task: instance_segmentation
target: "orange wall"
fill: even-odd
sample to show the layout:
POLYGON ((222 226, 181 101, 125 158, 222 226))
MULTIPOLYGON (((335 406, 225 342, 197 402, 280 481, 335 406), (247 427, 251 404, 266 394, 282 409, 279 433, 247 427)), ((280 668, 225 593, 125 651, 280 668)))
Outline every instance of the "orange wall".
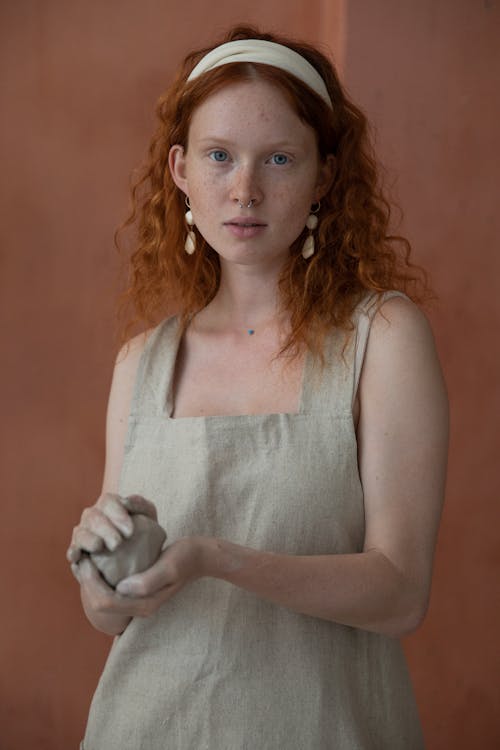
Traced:
POLYGON ((113 356, 113 310, 118 266, 111 237, 127 206, 127 175, 142 156, 151 128, 153 104, 181 55, 241 19, 329 45, 345 73, 347 84, 378 125, 381 152, 399 176, 398 191, 406 212, 406 228, 419 259, 429 267, 442 300, 432 315, 450 388, 453 410, 453 435, 448 498, 438 552, 435 588, 427 624, 406 643, 430 749, 493 747, 496 701, 492 652, 500 619, 491 605, 494 563, 499 561, 493 542, 495 485, 494 458, 498 445, 493 418, 499 365, 493 346, 498 320, 498 256, 494 248, 500 222, 494 211, 496 173, 491 156, 500 145, 493 103, 499 81, 498 4, 426 0, 419 3, 311 0, 190 2, 188 15, 181 4, 158 0, 114 1, 21 0, 0 5, 0 65, 2 106, 1 137, 2 319, 7 322, 2 348, 3 431, 1 457, 4 496, 0 544, 3 614, 0 624, 0 747, 4 750, 66 750, 77 746, 91 696, 110 641, 92 630, 81 613, 78 596, 63 557, 69 535, 82 507, 97 496, 102 471, 104 414, 113 356))

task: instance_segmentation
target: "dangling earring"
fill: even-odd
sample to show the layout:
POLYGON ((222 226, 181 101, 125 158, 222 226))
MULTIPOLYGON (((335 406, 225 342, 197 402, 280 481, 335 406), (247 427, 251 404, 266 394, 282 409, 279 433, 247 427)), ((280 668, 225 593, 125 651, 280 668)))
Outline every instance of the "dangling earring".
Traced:
MULTIPOLYGON (((191 255, 195 252, 196 246, 196 237, 194 231, 188 229, 184 247, 187 254, 191 255)), ((189 228, 194 226, 194 219, 191 210, 188 195, 185 198, 185 203, 188 209, 185 215, 185 221, 189 228)))
POLYGON ((317 213, 319 212, 321 205, 320 201, 318 201, 310 207, 311 212, 306 221, 306 227, 310 230, 302 249, 302 256, 305 260, 309 258, 315 253, 315 242, 313 234, 313 230, 318 226, 318 218, 317 213))

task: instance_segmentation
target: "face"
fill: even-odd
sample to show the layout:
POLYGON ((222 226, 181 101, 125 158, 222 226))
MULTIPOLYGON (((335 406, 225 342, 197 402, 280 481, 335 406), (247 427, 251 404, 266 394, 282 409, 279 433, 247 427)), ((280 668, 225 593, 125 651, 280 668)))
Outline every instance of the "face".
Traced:
POLYGON ((321 165, 314 131, 297 116, 280 89, 265 81, 248 81, 229 85, 207 98, 193 113, 186 151, 179 145, 171 148, 169 163, 174 182, 189 198, 196 227, 224 261, 248 264, 265 261, 283 262, 291 245, 303 230, 311 205, 325 193, 330 174, 329 163, 321 165))

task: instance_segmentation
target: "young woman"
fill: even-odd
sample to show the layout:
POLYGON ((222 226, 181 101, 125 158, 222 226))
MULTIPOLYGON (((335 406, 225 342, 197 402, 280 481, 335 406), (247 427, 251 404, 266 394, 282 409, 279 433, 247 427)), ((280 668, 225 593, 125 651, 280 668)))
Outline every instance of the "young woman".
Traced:
POLYGON ((127 343, 117 361, 109 401, 106 464, 102 493, 74 530, 68 556, 80 585, 84 610, 95 627, 116 637, 93 701, 84 742, 85 750, 199 750, 414 749, 423 745, 416 707, 398 638, 417 629, 425 614, 429 596, 433 556, 443 496, 447 447, 447 400, 431 332, 417 305, 419 279, 407 260, 407 241, 389 234, 389 208, 379 188, 364 116, 347 98, 329 61, 313 47, 238 27, 219 46, 188 55, 172 88, 159 100, 159 124, 144 177, 134 193, 138 230, 129 294, 142 318, 150 320, 175 303, 179 313, 127 343), (116 549, 131 532, 131 515, 138 512, 157 517, 167 531, 169 544, 149 570, 108 587, 86 553, 116 549))

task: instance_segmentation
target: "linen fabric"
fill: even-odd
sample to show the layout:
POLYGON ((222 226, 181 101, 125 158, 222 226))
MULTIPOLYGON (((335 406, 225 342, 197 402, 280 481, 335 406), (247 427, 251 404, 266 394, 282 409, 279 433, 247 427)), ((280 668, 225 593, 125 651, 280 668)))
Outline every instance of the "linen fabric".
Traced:
MULTIPOLYGON (((418 750, 424 745, 406 662, 397 639, 290 611, 224 581, 205 577, 184 588, 149 619, 133 619, 122 635, 115 639, 91 706, 84 744, 87 750, 418 750)), ((293 555, 361 553, 364 535, 364 510, 352 409, 375 305, 373 299, 358 308, 354 319, 356 329, 346 348, 344 332, 332 331, 326 347, 327 367, 319 377, 310 356, 306 357, 300 405, 298 413, 174 418, 172 382, 180 339, 178 319, 170 318, 158 326, 147 341, 138 370, 121 479, 120 494, 139 493, 157 503, 159 522, 168 529, 170 541, 185 535, 217 536, 252 548, 293 555)))

